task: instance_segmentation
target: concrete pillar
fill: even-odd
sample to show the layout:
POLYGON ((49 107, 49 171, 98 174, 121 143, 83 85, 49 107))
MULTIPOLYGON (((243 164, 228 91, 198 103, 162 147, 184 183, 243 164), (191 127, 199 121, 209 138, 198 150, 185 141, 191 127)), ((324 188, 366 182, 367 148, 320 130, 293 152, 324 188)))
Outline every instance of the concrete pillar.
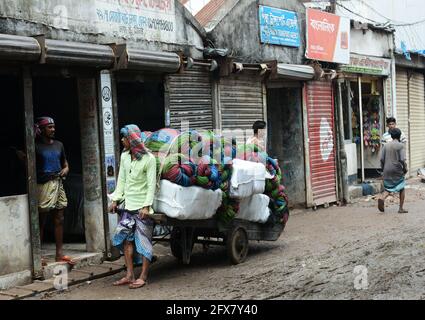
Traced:
POLYGON ((99 139, 99 129, 97 105, 96 101, 97 91, 96 82, 94 78, 80 78, 78 82, 81 140, 83 177, 84 187, 84 206, 85 228, 86 243, 88 252, 99 252, 105 250, 105 243, 104 226, 103 211, 100 150, 99 139))

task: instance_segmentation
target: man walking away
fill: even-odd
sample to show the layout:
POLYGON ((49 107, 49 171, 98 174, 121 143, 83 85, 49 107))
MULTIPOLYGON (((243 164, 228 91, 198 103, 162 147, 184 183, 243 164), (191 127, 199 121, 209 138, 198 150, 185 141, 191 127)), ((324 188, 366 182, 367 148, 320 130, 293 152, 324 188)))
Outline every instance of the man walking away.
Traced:
POLYGON ((405 148, 404 144, 400 142, 401 132, 399 128, 393 128, 389 130, 392 140, 385 145, 381 154, 381 167, 383 171, 384 186, 385 190, 384 195, 378 201, 378 209, 383 213, 385 209, 385 200, 389 194, 399 192, 400 194, 400 200, 399 213, 407 213, 408 211, 403 208, 405 197, 405 174, 407 173, 407 169, 405 152, 405 148))
POLYGON ((52 214, 55 227, 56 253, 55 261, 60 262, 66 262, 72 265, 76 263, 70 257, 63 255, 62 249, 63 245, 63 232, 64 210, 67 206, 67 198, 64 189, 62 180, 66 177, 69 172, 69 168, 63 144, 59 140, 54 140, 55 134, 55 124, 53 119, 49 117, 42 117, 37 119, 35 124, 36 134, 36 141, 35 145, 38 193, 38 204, 40 219, 40 235, 41 241, 43 240, 44 228, 47 214, 52 214))

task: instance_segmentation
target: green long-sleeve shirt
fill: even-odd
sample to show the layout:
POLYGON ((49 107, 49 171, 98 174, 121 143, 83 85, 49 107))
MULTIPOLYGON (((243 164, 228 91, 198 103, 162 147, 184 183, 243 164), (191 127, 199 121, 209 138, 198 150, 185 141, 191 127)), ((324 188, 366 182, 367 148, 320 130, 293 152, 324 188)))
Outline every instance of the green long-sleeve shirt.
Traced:
POLYGON ((128 151, 122 153, 121 158, 117 186, 115 191, 111 196, 112 201, 118 201, 125 200, 125 210, 138 210, 149 205, 150 209, 150 213, 153 213, 152 205, 154 197, 156 185, 156 158, 150 153, 148 153, 139 160, 132 160, 130 152, 128 151))

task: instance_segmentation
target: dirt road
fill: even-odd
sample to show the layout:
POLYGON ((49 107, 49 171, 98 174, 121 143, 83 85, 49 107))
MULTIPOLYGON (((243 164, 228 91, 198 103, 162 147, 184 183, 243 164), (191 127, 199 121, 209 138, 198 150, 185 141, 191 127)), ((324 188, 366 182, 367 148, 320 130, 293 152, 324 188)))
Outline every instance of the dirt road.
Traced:
POLYGON ((283 234, 278 241, 269 243, 250 243, 250 252, 246 262, 232 267, 227 261, 225 249, 220 247, 212 248, 204 254, 201 247, 196 247, 191 264, 187 266, 180 265, 171 255, 168 248, 157 246, 157 252, 161 254, 159 261, 152 266, 149 286, 135 290, 130 290, 126 287, 114 287, 110 284, 124 275, 122 273, 71 288, 67 292, 36 297, 32 299, 299 299, 425 299, 425 185, 416 180, 408 182, 406 209, 410 210, 408 214, 397 214, 397 201, 388 204, 385 215, 377 212, 375 199, 364 198, 355 204, 344 207, 332 207, 316 211, 304 210, 292 215, 283 234))

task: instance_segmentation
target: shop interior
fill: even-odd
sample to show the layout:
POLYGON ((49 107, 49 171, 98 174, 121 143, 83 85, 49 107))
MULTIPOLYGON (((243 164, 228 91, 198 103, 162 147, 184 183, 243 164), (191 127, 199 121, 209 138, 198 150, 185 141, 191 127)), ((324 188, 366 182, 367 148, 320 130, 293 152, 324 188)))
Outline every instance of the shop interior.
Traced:
POLYGON ((22 79, 20 76, 11 74, 0 74, 0 90, 2 98, 0 108, 3 119, 0 129, 0 168, 0 198, 4 197, 27 194, 26 173, 26 164, 24 155, 25 149, 24 103, 23 96, 22 79))
POLYGON ((126 74, 119 74, 117 77, 117 98, 119 125, 119 129, 128 124, 135 124, 143 131, 155 131, 165 127, 165 113, 164 90, 163 78, 152 76, 147 77, 140 75, 135 76, 126 74))

